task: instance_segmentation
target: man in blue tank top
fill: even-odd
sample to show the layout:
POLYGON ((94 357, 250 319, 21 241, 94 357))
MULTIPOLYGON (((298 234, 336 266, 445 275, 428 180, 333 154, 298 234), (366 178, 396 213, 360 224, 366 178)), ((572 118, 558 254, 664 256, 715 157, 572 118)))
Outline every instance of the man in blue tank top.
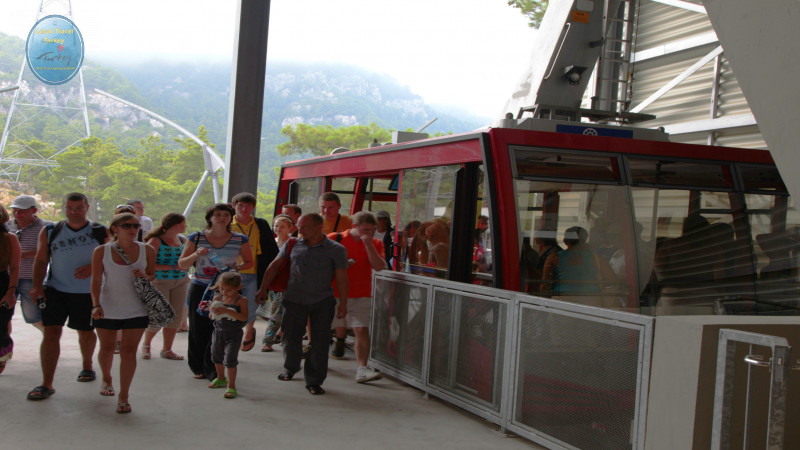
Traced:
POLYGON ((53 379, 60 352, 60 339, 64 324, 78 332, 80 349, 82 354, 83 368, 78 377, 79 382, 93 381, 96 377, 92 364, 92 359, 97 339, 91 321, 92 302, 90 292, 92 253, 97 246, 108 240, 107 228, 86 219, 89 206, 87 197, 79 192, 66 195, 63 207, 67 220, 45 226, 40 232, 33 270, 33 286, 29 295, 35 299, 42 299, 46 305, 42 311, 44 334, 40 352, 43 379, 41 384, 28 393, 27 398, 31 400, 45 399, 54 393, 53 379))

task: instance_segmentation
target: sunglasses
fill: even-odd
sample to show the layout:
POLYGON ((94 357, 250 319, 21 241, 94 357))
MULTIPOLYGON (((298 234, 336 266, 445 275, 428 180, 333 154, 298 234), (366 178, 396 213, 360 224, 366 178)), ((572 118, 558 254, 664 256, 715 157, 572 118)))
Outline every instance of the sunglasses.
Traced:
POLYGON ((137 230, 140 228, 140 224, 138 223, 124 223, 120 224, 121 229, 122 228, 128 230, 132 229, 137 230))

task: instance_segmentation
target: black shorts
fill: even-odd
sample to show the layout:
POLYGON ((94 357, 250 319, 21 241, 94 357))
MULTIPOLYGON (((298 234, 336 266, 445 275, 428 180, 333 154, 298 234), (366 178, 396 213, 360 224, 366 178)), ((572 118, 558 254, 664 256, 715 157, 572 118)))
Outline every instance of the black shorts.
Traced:
POLYGON ((46 305, 42 312, 42 324, 45 326, 62 326, 66 323, 69 328, 81 331, 92 331, 94 328, 91 323, 92 302, 90 293, 72 293, 62 292, 50 287, 45 287, 44 291, 46 299, 46 305))
POLYGON ((92 323, 95 328, 111 330, 138 329, 143 328, 148 328, 149 320, 147 316, 142 316, 126 319, 107 319, 103 318, 99 319, 93 319, 92 323))

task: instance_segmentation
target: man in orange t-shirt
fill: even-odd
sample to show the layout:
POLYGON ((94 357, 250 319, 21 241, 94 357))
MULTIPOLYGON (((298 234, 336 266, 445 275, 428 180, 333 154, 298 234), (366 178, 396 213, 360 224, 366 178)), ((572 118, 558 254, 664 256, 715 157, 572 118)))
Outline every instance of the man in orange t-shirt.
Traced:
MULTIPOLYGON (((354 215, 354 227, 341 233, 330 233, 328 237, 344 246, 350 262, 347 272, 348 282, 348 292, 347 315, 342 319, 335 319, 332 325, 342 327, 346 326, 354 331, 355 339, 355 350, 358 367, 356 377, 357 382, 362 383, 378 379, 382 377, 381 373, 367 367, 367 361, 370 343, 369 328, 372 304, 372 270, 380 271, 386 268, 383 242, 373 237, 377 226, 377 221, 372 213, 366 211, 362 211, 354 215)), ((334 280, 335 295, 338 299, 339 294, 334 280)))

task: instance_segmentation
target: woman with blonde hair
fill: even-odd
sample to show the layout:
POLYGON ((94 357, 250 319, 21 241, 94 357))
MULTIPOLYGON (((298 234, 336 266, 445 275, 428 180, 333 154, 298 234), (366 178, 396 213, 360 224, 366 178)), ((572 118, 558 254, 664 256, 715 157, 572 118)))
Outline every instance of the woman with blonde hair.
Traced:
POLYGON ((13 342, 9 333, 10 322, 13 315, 16 302, 16 289, 19 277, 19 270, 21 250, 19 242, 16 235, 8 233, 5 224, 9 221, 9 216, 5 208, 0 204, 0 374, 4 371, 7 361, 12 358, 13 342))
POLYGON ((92 254, 92 273, 91 288, 93 325, 96 330, 100 344, 98 359, 102 372, 102 382, 100 394, 106 396, 116 395, 112 383, 111 370, 117 331, 122 330, 120 348, 120 389, 117 401, 116 413, 131 413, 129 401, 129 390, 136 368, 136 350, 148 324, 148 312, 133 285, 134 277, 144 277, 153 280, 155 271, 155 249, 136 240, 141 225, 137 217, 130 213, 123 213, 115 216, 112 220, 109 229, 114 241, 97 247, 92 254))
MULTIPOLYGON (((181 270, 177 264, 186 240, 181 234, 186 231, 186 221, 184 215, 177 213, 168 213, 162 217, 160 226, 155 228, 144 237, 145 242, 156 250, 154 286, 167 297, 176 314, 174 321, 163 328, 161 358, 172 360, 184 360, 183 356, 177 354, 171 349, 186 307, 185 303, 189 285, 186 271, 181 270)), ((149 327, 145 333, 142 349, 142 359, 151 359, 150 347, 153 339, 161 328, 149 327)))

